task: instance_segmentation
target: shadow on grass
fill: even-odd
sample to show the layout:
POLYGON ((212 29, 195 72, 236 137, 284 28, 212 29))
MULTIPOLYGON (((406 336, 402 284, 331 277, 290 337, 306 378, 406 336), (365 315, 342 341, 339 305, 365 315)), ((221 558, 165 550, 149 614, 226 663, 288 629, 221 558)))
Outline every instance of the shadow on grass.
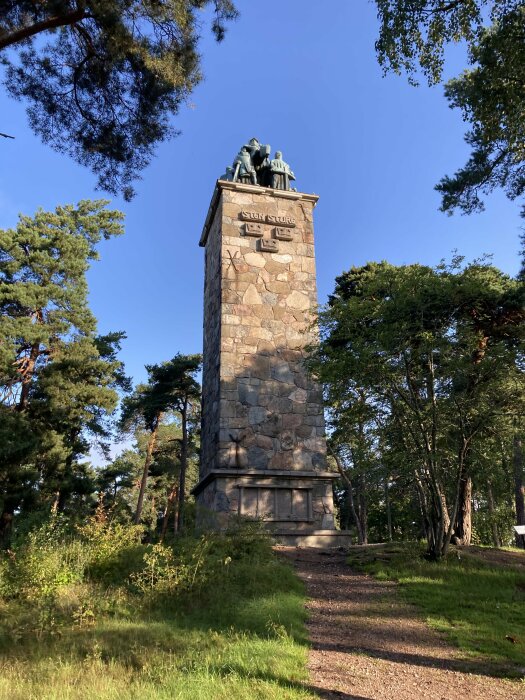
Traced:
MULTIPOLYGON (((373 574, 381 580, 399 580, 399 591, 404 601, 416 606, 419 616, 424 615, 430 623, 463 651, 477 658, 457 660, 439 660, 439 667, 461 670, 491 676, 522 677, 525 648, 523 633, 525 626, 525 577, 523 572, 502 566, 495 568, 471 556, 458 556, 455 552, 445 561, 436 564, 422 559, 419 548, 412 546, 391 548, 387 545, 381 548, 353 550, 349 558, 350 567, 373 574)), ((400 662, 418 663, 422 665, 434 665, 425 659, 405 659, 405 654, 395 654, 400 662)), ((366 650, 370 655, 397 660, 380 648, 366 650)))
POLYGON ((16 630, 16 608, 12 614, 12 624, 0 613, 0 624, 3 634, 0 643, 0 656, 6 661, 36 661, 43 658, 67 659, 73 661, 82 661, 96 654, 104 662, 111 661, 134 670, 141 670, 148 656, 161 654, 177 656, 177 666, 183 667, 186 661, 193 663, 198 656, 227 646, 233 642, 276 641, 283 639, 303 648, 308 644, 304 626, 304 588, 290 567, 274 560, 261 565, 240 566, 232 575, 229 570, 224 577, 196 594, 175 597, 163 595, 147 601, 138 596, 126 599, 127 609, 108 614, 95 614, 95 624, 79 627, 65 624, 54 628, 51 633, 42 632, 36 636, 30 625, 30 615, 26 620, 27 630, 16 630))
POLYGON ((238 676, 247 680, 258 680, 271 683, 276 684, 285 689, 292 689, 302 691, 306 690, 317 695, 321 698, 331 699, 332 698, 339 698, 343 700, 372 700, 371 698, 359 695, 350 694, 334 689, 327 689, 308 683, 295 682, 271 673, 246 673, 244 668, 229 664, 226 668, 219 666, 212 667, 212 670, 219 676, 227 676, 233 673, 238 676))

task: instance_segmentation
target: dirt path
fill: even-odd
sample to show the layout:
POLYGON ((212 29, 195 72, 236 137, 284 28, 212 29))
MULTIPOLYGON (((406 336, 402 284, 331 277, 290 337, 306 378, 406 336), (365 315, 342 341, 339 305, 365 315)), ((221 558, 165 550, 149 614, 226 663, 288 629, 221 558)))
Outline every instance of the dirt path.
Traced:
POLYGON ((309 616, 308 627, 312 647, 309 657, 309 668, 312 685, 323 698, 341 698, 349 700, 457 700, 461 698, 473 700, 525 700, 525 684, 503 680, 484 675, 479 663, 461 659, 457 650, 453 648, 419 618, 414 608, 400 601, 393 583, 379 582, 368 576, 352 572, 346 564, 344 554, 292 548, 279 548, 280 552, 293 563, 307 587, 309 616))

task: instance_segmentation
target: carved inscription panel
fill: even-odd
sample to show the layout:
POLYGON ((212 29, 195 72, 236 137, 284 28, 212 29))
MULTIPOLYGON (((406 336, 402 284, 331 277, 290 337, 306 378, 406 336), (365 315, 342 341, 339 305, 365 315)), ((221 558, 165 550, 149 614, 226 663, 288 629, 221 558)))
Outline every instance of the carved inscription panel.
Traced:
POLYGON ((240 487, 239 510, 240 515, 267 520, 307 521, 312 519, 311 504, 311 488, 294 488, 274 486, 249 486, 240 487))
POLYGON ((279 226, 289 227, 292 228, 296 226, 296 222, 295 218, 288 216, 281 216, 271 215, 267 214, 265 219, 266 223, 275 224, 279 226))
POLYGON ((245 210, 242 210, 240 214, 241 220, 246 221, 250 221, 265 222, 265 215, 261 213, 257 212, 253 212, 245 210))
POLYGON ((280 250, 278 241, 293 241, 293 232, 290 230, 296 226, 296 219, 290 216, 280 216, 260 213, 247 210, 240 211, 240 219, 246 222, 244 225, 244 236, 259 238, 258 251, 265 252, 276 253, 280 250), (270 231, 274 238, 264 238, 265 228, 264 224, 278 224, 270 231))

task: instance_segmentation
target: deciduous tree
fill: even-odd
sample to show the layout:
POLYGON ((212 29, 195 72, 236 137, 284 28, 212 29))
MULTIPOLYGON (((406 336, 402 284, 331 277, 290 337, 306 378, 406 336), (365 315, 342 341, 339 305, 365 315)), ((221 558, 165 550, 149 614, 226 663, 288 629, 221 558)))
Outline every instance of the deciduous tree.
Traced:
POLYGON ((355 397, 363 397, 369 421, 375 422, 380 435, 379 443, 391 467, 408 469, 420 502, 431 555, 438 558, 445 554, 452 536, 468 544, 472 480, 480 476, 474 448, 493 435, 502 414, 514 413, 523 400, 524 379, 520 361, 523 338, 523 288, 491 266, 476 263, 461 269, 457 267, 435 269, 419 265, 396 267, 384 263, 355 268, 338 278, 335 292, 326 310, 320 315, 321 343, 314 352, 312 366, 324 383, 332 412, 342 412, 340 423, 350 435, 358 431, 363 409, 355 397))

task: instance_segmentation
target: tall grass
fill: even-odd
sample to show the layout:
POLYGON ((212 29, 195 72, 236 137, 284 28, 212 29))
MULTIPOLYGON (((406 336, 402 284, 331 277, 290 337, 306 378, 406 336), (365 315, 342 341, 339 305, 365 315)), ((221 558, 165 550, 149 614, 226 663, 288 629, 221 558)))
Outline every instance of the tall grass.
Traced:
POLYGON ((252 527, 242 527, 226 536, 212 535, 197 539, 181 538, 171 545, 141 545, 136 533, 120 532, 113 524, 95 521, 75 535, 55 522, 32 534, 23 547, 5 556, 0 569, 0 698, 47 700, 154 699, 294 699, 315 697, 306 685, 303 588, 289 567, 274 557, 268 539, 252 527))

